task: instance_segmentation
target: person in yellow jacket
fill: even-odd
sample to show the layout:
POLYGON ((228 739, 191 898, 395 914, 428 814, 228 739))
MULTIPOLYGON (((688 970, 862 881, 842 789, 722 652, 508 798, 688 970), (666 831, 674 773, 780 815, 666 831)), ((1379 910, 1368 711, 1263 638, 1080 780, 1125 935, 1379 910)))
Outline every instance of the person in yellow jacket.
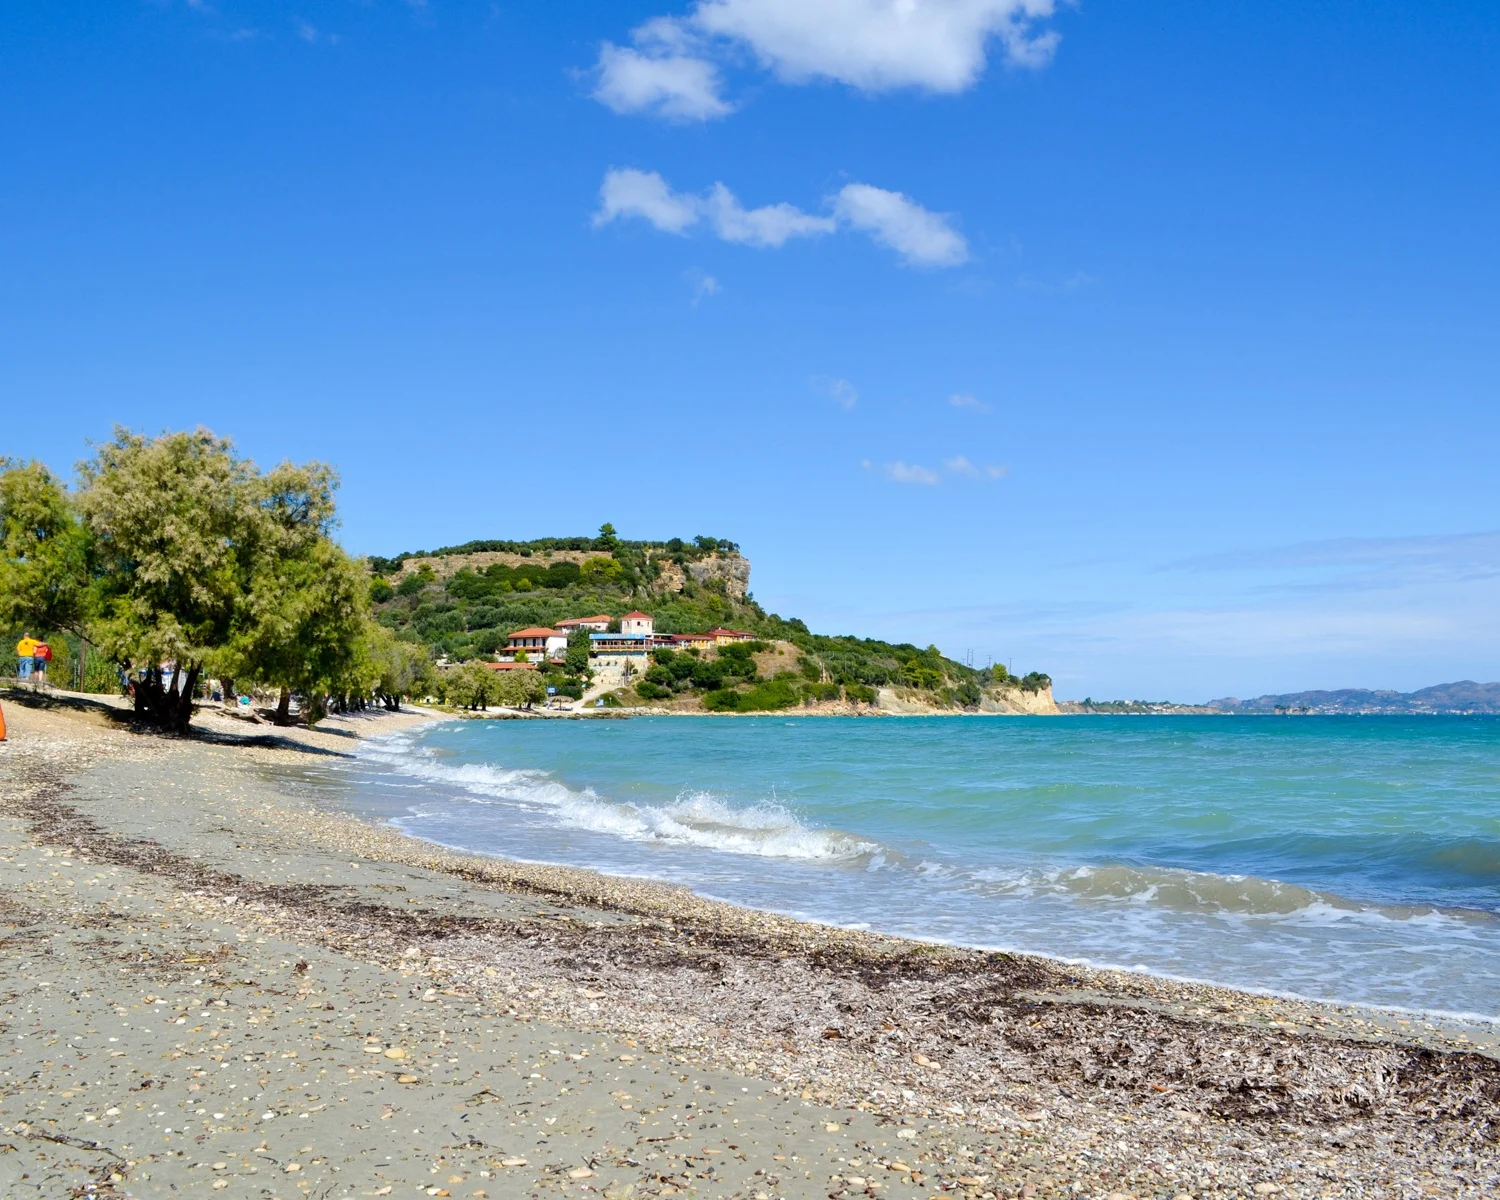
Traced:
POLYGON ((16 646, 16 652, 18 659, 18 678, 24 680, 29 678, 32 672, 34 652, 41 643, 26 632, 16 646))

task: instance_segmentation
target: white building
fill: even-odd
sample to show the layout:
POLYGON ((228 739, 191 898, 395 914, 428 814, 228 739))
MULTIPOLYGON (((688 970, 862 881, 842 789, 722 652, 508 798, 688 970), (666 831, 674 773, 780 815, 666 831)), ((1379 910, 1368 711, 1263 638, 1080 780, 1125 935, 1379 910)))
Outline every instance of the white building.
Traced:
POLYGON ((654 619, 648 614, 638 611, 632 611, 621 618, 621 633, 627 635, 643 635, 649 637, 654 636, 654 619))

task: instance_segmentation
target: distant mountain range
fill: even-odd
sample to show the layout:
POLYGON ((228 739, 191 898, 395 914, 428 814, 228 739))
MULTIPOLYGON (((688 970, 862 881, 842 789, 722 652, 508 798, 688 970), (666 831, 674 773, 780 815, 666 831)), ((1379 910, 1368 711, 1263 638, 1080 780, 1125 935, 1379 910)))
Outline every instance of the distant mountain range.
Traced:
POLYGON ((1466 680, 1433 686, 1409 693, 1386 690, 1347 689, 1310 691, 1277 695, 1264 695, 1249 701, 1231 697, 1208 702, 1208 708, 1226 712, 1255 713, 1377 714, 1386 715, 1417 714, 1500 714, 1500 683, 1482 683, 1466 680))

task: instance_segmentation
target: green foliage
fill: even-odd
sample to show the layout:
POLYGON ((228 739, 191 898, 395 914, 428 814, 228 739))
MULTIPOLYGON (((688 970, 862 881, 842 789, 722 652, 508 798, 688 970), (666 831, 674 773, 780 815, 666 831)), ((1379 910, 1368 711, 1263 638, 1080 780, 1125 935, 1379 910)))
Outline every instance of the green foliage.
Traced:
POLYGON ((710 712, 730 712, 739 711, 741 696, 737 690, 731 688, 708 691, 702 698, 703 707, 710 712))
POLYGON ((844 693, 847 700, 852 703, 874 705, 878 698, 877 689, 856 683, 844 685, 844 693))
POLYGON ((395 594, 395 590, 382 578, 377 577, 371 580, 369 587, 369 595, 372 603, 383 603, 391 599, 395 594))
POLYGON ((136 670, 136 715, 171 729, 187 727, 198 682, 206 671, 303 693, 310 719, 317 718, 324 694, 365 695, 378 674, 368 650, 370 587, 365 571, 331 541, 336 478, 327 466, 283 464, 265 473, 235 454, 232 444, 204 429, 150 439, 121 429, 79 468, 80 487, 73 497, 37 465, 4 464, 0 483, 0 620, 48 618, 53 627, 69 626, 98 648, 94 657, 136 670), (165 677, 160 667, 168 661, 179 669, 165 677))
POLYGON ((1051 686, 1052 681, 1049 675, 1039 672, 1032 672, 1021 678, 1020 683, 1021 690, 1035 693, 1051 686))
POLYGON ((955 687, 954 692, 955 699, 963 707, 970 709, 977 709, 982 699, 982 692, 978 684, 972 680, 965 680, 955 687))
MULTIPOLYGON (((657 681, 650 679, 649 676, 636 683, 636 691, 643 699, 652 700, 668 698, 674 694, 672 688, 657 681)), ((653 670, 660 670, 660 668, 653 668, 653 670)))
POLYGON ((87 543, 85 533, 60 482, 40 462, 20 463, 0 458, 0 627, 11 626, 48 630, 78 629, 88 608, 87 543))
POLYGON ((422 591, 433 578, 433 574, 429 568, 425 568, 402 579, 395 589, 396 594, 405 597, 415 596, 422 591))
POLYGON ((592 674, 589 664, 590 631, 585 629, 574 629, 569 635, 564 661, 567 672, 576 677, 586 677, 592 674))
POLYGON ((705 694, 702 701, 706 710, 713 712, 747 712, 778 711, 796 705, 803 697, 787 679, 774 679, 759 684, 743 692, 729 688, 718 689, 705 694))

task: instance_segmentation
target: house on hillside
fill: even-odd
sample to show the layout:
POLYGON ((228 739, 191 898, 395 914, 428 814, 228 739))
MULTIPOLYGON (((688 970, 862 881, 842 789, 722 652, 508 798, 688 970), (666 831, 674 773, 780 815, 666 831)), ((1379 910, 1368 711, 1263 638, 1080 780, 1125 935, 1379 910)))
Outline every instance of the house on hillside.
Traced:
POLYGON ((608 614, 602 614, 598 616, 570 618, 556 622, 556 629, 566 634, 570 633, 577 629, 585 629, 595 632, 606 632, 612 619, 608 614))
POLYGON ((706 636, 712 639, 715 646, 723 646, 733 643, 753 641, 755 636, 748 632, 735 630, 719 627, 709 632, 706 636))
POLYGON ((717 644, 716 640, 711 634, 703 633, 690 633, 684 634, 667 635, 655 638, 656 644, 667 646, 675 650, 705 650, 714 648, 717 644))
POLYGON ((654 619, 648 614, 637 610, 629 613, 621 618, 621 633, 644 635, 649 638, 654 635, 654 619))
POLYGON ((549 658, 563 655, 567 648, 567 634, 555 629, 539 627, 533 627, 520 630, 510 634, 507 640, 506 652, 513 655, 519 651, 525 651, 528 657, 544 657, 549 658))
POLYGON ((626 655, 644 657, 657 641, 652 635, 637 633, 596 633, 590 633, 590 651, 593 656, 610 655, 626 655))

